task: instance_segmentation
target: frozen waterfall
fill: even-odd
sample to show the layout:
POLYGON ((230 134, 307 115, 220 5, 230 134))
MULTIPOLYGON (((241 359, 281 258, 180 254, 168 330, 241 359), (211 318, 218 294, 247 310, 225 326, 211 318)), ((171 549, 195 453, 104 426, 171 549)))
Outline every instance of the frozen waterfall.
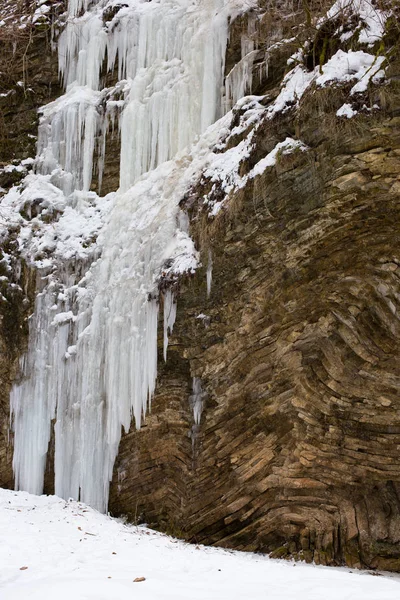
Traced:
MULTIPOLYGON (((62 206, 64 231, 46 242, 54 259, 38 261, 40 286, 34 314, 31 318, 29 348, 21 363, 21 374, 11 393, 11 408, 14 433, 14 467, 16 487, 34 493, 42 493, 48 448, 54 423, 55 457, 55 494, 79 499, 104 512, 107 508, 109 484, 123 428, 129 430, 133 414, 138 429, 151 400, 155 386, 157 366, 158 277, 166 259, 176 257, 182 271, 191 267, 196 255, 191 239, 178 227, 178 204, 184 192, 184 174, 190 160, 183 154, 179 159, 171 160, 220 116, 226 103, 222 93, 229 17, 234 9, 233 0, 126 0, 121 4, 113 1, 70 0, 65 27, 59 39, 59 67, 66 89, 64 96, 44 107, 39 129, 36 174, 29 179, 24 195, 45 184, 58 206, 62 206), (92 176, 97 158, 100 177, 107 150, 107 131, 117 122, 121 140, 120 189, 102 200, 93 190, 92 176), (72 232, 84 227, 86 215, 95 220, 101 212, 105 221, 96 231, 96 243, 71 244, 72 232), (118 80, 110 87, 104 87, 108 72, 108 81, 118 80), (182 266, 182 247, 187 254, 182 266)), ((176 302, 171 292, 167 292, 164 303, 165 323, 164 357, 175 318, 176 302)))

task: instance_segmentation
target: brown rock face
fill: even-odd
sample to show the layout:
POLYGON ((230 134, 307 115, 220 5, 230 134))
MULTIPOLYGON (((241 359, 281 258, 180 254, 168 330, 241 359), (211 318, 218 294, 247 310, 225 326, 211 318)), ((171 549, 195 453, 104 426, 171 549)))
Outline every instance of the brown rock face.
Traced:
MULTIPOLYGON (((334 115, 343 102, 340 91, 326 90, 305 99, 297 113, 267 123, 259 130, 247 170, 288 135, 303 140, 311 150, 279 157, 278 162, 238 192, 213 222, 206 217, 193 190, 192 233, 202 253, 203 268, 180 284, 177 321, 169 344, 167 364, 162 363, 161 338, 158 384, 151 411, 141 431, 130 430, 122 439, 111 488, 110 512, 148 523, 193 541, 264 552, 326 564, 343 564, 400 571, 400 397, 399 356, 400 242, 400 109, 398 83, 378 92, 382 112, 342 123, 334 115), (210 249, 213 265, 211 296, 207 297, 206 270, 210 249), (195 422, 194 408, 202 408, 200 424, 195 422)), ((2 307, 0 429, 0 485, 12 486, 11 449, 8 440, 8 395, 18 357, 26 342, 26 319, 33 293, 32 279, 24 269, 14 301, 2 307)), ((16 107, 6 105, 9 128, 3 130, 4 163, 15 157, 11 148, 21 148, 27 131, 36 133, 36 106, 46 101, 40 94, 38 103, 22 94, 16 107), (18 115, 29 114, 30 129, 18 115)), ((292 48, 287 46, 274 55, 268 77, 255 81, 256 92, 274 96, 292 48)), ((103 193, 118 186, 118 141, 109 136, 103 193)), ((226 69, 237 62, 239 37, 248 24, 244 18, 233 28, 226 69)), ((257 33, 268 45, 278 30, 270 12, 257 33)), ((38 45, 36 66, 28 77, 40 83, 43 66, 38 45)), ((48 65, 50 82, 57 79, 55 62, 48 65)), ((393 82, 399 81, 399 62, 392 65, 393 82)), ((263 3, 280 13, 285 3, 263 3)), ((287 19, 282 21, 282 36, 289 36, 287 19)), ((368 107, 378 100, 371 94, 368 107)), ((297 11, 292 21, 302 20, 297 11)))
MULTIPOLYGON (((400 325, 398 316, 400 292, 399 218, 400 120, 395 118, 340 125, 308 152, 285 156, 237 195, 224 215, 212 224, 199 214, 193 221, 193 236, 208 241, 213 257, 213 283, 211 297, 207 300, 205 267, 181 287, 177 319, 166 365, 162 367, 151 414, 141 432, 132 431, 122 439, 111 495, 110 511, 146 521, 195 541, 295 557, 322 563, 400 570, 400 471, 399 464, 400 424, 399 375, 400 325), (200 427, 195 426, 190 401, 193 376, 200 378, 206 395, 200 427)), ((301 125, 281 122, 277 127, 289 134, 294 126, 302 128, 300 139, 310 143, 317 134, 304 117, 301 125)), ((206 266, 208 248, 204 246, 203 261, 206 266)))
MULTIPOLYGON (((311 150, 280 157, 277 164, 236 193, 227 209, 211 222, 191 199, 192 234, 201 250, 204 267, 191 279, 181 283, 177 321, 171 338, 167 365, 162 365, 151 414, 140 432, 132 430, 122 439, 111 490, 110 511, 150 523, 191 540, 329 564, 400 570, 400 471, 399 328, 400 258, 398 249, 400 142, 399 59, 394 58, 387 72, 393 83, 361 100, 371 107, 377 102, 384 110, 343 123, 335 114, 345 100, 346 89, 312 90, 302 100, 298 111, 265 123, 257 134, 252 155, 243 167, 244 173, 288 135, 306 142, 311 150), (203 409, 200 426, 194 423, 192 379, 201 380, 203 409), (210 248, 213 262, 212 295, 207 299, 206 270, 210 248)), ((276 56, 275 67, 257 89, 269 98, 276 97, 276 78, 286 60, 285 49, 276 56)))

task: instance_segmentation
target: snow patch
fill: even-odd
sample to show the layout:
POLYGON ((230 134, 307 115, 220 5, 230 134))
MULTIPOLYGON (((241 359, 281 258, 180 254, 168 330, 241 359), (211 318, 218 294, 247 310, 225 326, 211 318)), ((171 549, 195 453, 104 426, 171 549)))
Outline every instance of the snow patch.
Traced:
POLYGON ((333 83, 338 84, 348 83, 354 80, 358 80, 351 90, 350 94, 365 92, 370 82, 377 83, 385 77, 383 66, 386 60, 383 56, 377 57, 363 51, 348 51, 338 50, 335 55, 322 66, 322 74, 319 66, 310 72, 306 70, 304 66, 298 65, 287 74, 283 80, 280 93, 272 105, 268 109, 270 118, 279 112, 284 112, 297 105, 308 88, 314 83, 319 87, 325 87, 333 83))
MULTIPOLYGON (((242 600, 247 597, 253 600, 308 600, 312 598, 335 600, 339 597, 355 600, 397 600, 400 592, 400 581, 397 575, 373 577, 368 572, 350 572, 345 568, 324 567, 271 559, 261 554, 243 553, 185 543, 141 526, 132 526, 98 513, 80 502, 66 502, 54 496, 32 496, 26 493, 0 489, 0 595, 3 600, 42 600, 53 598, 60 600, 124 600, 131 598, 138 600, 188 600, 242 600), (133 582, 138 576, 146 579, 140 583, 133 582)), ((122 470, 119 479, 123 480, 125 475, 122 470)))
POLYGON ((284 155, 289 154, 298 149, 303 152, 309 149, 308 146, 299 140, 295 140, 292 138, 288 137, 282 142, 278 143, 272 151, 265 157, 258 162, 253 168, 250 172, 248 176, 250 179, 262 174, 265 170, 267 168, 275 165, 279 154, 283 154, 284 155))
POLYGON ((349 119, 356 115, 358 113, 357 112, 350 104, 346 103, 340 107, 336 113, 337 116, 341 117, 341 116, 345 117, 349 119))
POLYGON ((337 0, 330 9, 325 17, 317 24, 319 28, 326 20, 340 18, 340 21, 350 23, 353 17, 358 18, 358 22, 349 33, 349 31, 342 33, 340 37, 341 41, 345 41, 355 33, 358 33, 358 41, 362 44, 366 44, 371 47, 377 41, 381 40, 385 32, 385 26, 387 20, 391 14, 391 11, 383 11, 376 6, 372 0, 337 0))

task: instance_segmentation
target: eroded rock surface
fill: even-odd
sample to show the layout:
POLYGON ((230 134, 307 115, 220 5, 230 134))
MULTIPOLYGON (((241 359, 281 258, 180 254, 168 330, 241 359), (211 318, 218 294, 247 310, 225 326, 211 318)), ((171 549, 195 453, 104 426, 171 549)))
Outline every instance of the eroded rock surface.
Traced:
MULTIPOLYGON (((302 140, 310 149, 280 156, 275 164, 238 191, 216 218, 210 219, 201 201, 202 189, 194 190, 189 205, 191 232, 201 252, 203 267, 192 277, 181 281, 174 335, 169 338, 168 360, 163 364, 161 339, 158 384, 151 412, 140 432, 133 429, 122 438, 111 489, 110 512, 146 522, 191 540, 323 563, 400 570, 400 461, 399 307, 400 298, 399 213, 400 140, 399 61, 393 60, 389 74, 393 86, 371 91, 366 111, 353 120, 337 119, 336 112, 343 103, 342 91, 313 89, 297 110, 265 122, 258 132, 252 155, 243 167, 246 172, 288 135, 302 140), (207 295, 206 270, 211 252, 213 279, 210 296, 207 295), (200 424, 195 424, 194 405, 202 407, 200 424), (202 392, 193 393, 194 377, 202 392)), ((2 101, 9 126, 2 132, 2 161, 31 157, 37 129, 36 108, 57 95, 56 55, 50 55, 49 31, 45 28, 29 50, 29 69, 22 63, 10 88, 18 102, 2 101)), ((12 445, 9 442, 9 387, 15 377, 17 360, 25 346, 35 280, 22 264, 2 291, 0 485, 12 486, 12 445), (15 289, 12 303, 5 292, 15 289)), ((255 58, 254 92, 265 95, 265 104, 277 96, 287 60, 302 38, 301 27, 293 43, 271 50, 269 70, 263 68, 264 52, 278 37, 290 38, 291 28, 305 20, 303 11, 283 11, 286 3, 275 3, 253 33, 262 52, 255 58)), ((109 138, 102 193, 117 189, 119 141, 109 138)), ((227 72, 238 60, 241 33, 249 26, 245 18, 234 25, 227 57, 227 72)), ((52 491, 51 449, 46 491, 52 491)), ((0 181, 3 186, 11 185, 14 179, 0 181)))
MULTIPOLYGON (((152 523, 196 541, 258 551, 273 551, 273 556, 293 556, 320 563, 400 570, 400 476, 398 450, 400 442, 399 359, 400 256, 398 250, 400 146, 400 118, 394 116, 341 124, 308 152, 282 156, 278 162, 236 195, 233 205, 214 223, 198 216, 193 225, 193 235, 209 242, 213 258, 212 296, 207 300, 206 282, 207 248, 203 249, 204 268, 181 287, 177 322, 170 342, 168 362, 161 372, 151 414, 141 432, 132 431, 122 439, 112 490, 110 510, 152 523), (196 430, 189 400, 193 376, 199 377, 207 394, 200 428, 196 430)), ((304 119, 300 125, 302 139, 311 144, 318 129, 304 119)), ((281 122, 282 131, 291 133, 294 123, 281 122)))

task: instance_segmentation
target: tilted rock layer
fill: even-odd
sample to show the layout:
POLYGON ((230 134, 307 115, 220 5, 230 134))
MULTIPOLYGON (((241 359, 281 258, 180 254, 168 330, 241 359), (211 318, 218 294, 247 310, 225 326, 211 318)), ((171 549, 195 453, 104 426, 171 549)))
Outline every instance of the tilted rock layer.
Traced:
MULTIPOLYGON (((400 107, 397 84, 377 92, 383 110, 348 120, 335 117, 344 100, 335 91, 323 90, 304 98, 298 110, 265 122, 257 131, 255 149, 246 170, 289 135, 302 140, 310 150, 279 155, 276 163, 236 192, 216 218, 210 220, 201 201, 201 187, 187 200, 191 221, 191 233, 201 251, 204 266, 180 284, 177 320, 169 343, 167 364, 163 364, 161 333, 158 383, 150 414, 140 432, 133 429, 122 438, 111 489, 109 511, 154 525, 193 541, 264 552, 322 563, 400 570, 400 402, 399 389, 400 319, 400 256, 399 243, 400 201, 400 107), (201 384, 201 424, 195 424, 193 378, 201 384), (207 295, 206 270, 210 255, 213 260, 211 294, 207 295)), ((0 439, 0 484, 11 486, 11 448, 7 440, 8 420, 7 393, 18 353, 23 347, 23 337, 1 370, 5 393, 1 401, 4 437, 0 439)), ((277 61, 257 92, 277 95, 275 77, 284 70, 277 61)), ((399 61, 392 63, 390 75, 395 83, 399 77, 399 61)), ((14 321, 20 327, 29 302, 14 321)), ((108 171, 113 178, 116 170, 111 158, 108 171)), ((3 335, 2 346, 10 348, 10 338, 3 335)), ((116 186, 105 179, 106 190, 116 186)), ((46 491, 53 491, 50 476, 46 491)))
POLYGON ((399 477, 400 411, 398 366, 399 340, 400 257, 397 246, 399 214, 400 118, 393 117, 364 129, 347 124, 337 132, 340 139, 325 141, 309 153, 281 157, 279 163, 240 192, 236 205, 217 227, 210 226, 214 283, 208 300, 204 270, 181 289, 177 322, 170 342, 168 363, 161 374, 150 418, 140 432, 131 431, 122 441, 112 490, 110 510, 153 521, 196 541, 259 551, 273 551, 274 556, 292 555, 324 564, 364 565, 394 570, 400 569, 400 482, 399 477), (192 392, 190 374, 200 377, 207 396, 198 434, 194 429, 188 398, 192 392))

